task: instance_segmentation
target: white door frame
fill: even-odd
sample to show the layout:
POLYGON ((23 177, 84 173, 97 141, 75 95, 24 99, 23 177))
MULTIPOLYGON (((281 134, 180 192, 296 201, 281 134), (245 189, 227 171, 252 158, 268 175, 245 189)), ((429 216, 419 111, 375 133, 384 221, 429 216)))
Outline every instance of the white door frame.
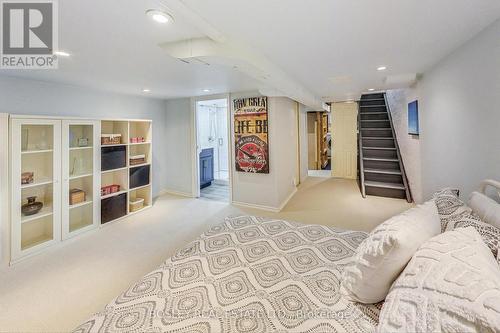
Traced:
POLYGON ((192 167, 192 196, 196 198, 200 198, 200 183, 199 156, 200 150, 198 147, 198 141, 197 132, 198 128, 197 121, 197 103, 201 101, 205 101, 221 99, 227 99, 227 113, 228 131, 227 135, 228 149, 228 155, 229 187, 229 193, 230 195, 228 203, 231 203, 233 195, 232 190, 232 186, 233 172, 232 167, 233 159, 231 145, 231 134, 232 126, 231 117, 232 111, 230 94, 218 94, 214 95, 202 96, 191 98, 191 139, 192 167))
MULTIPOLYGON (((334 177, 333 172, 333 153, 329 158, 331 170, 330 171, 321 169, 321 166, 318 160, 321 156, 317 156, 318 144, 318 138, 321 134, 319 133, 320 129, 317 120, 314 120, 315 124, 315 145, 316 167, 318 164, 320 168, 315 170, 311 170, 309 167, 309 116, 308 118, 309 113, 315 113, 316 116, 318 112, 326 112, 329 118, 333 121, 333 116, 332 113, 324 110, 318 111, 309 110, 305 112, 305 133, 307 140, 307 150, 308 148, 307 160, 304 162, 307 162, 307 166, 308 176, 310 171, 318 171, 320 172, 324 171, 322 177, 325 178, 330 178, 334 177)), ((332 138, 333 127, 333 123, 329 127, 329 131, 332 138)), ((300 129, 299 132, 300 135, 300 129)), ((333 144, 332 147, 333 149, 333 144)))

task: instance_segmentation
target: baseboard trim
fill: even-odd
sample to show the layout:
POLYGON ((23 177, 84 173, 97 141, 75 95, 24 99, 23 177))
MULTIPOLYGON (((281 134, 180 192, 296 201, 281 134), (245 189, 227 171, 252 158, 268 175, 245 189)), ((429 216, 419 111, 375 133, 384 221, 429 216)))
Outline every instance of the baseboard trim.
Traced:
POLYGON ((279 210, 280 211, 284 209, 284 208, 292 198, 297 192, 297 187, 295 187, 291 194, 290 194, 284 202, 280 205, 279 210))
POLYGON ((231 204, 237 206, 249 208, 262 210, 267 211, 275 212, 279 212, 280 210, 279 208, 275 207, 260 205, 247 203, 235 201, 232 201, 231 204))
POLYGON ((233 205, 238 206, 250 208, 257 209, 274 212, 277 213, 283 210, 283 209, 297 192, 297 188, 295 187, 291 194, 287 197, 279 207, 276 207, 261 205, 247 203, 235 201, 231 201, 233 205))
POLYGON ((179 196, 191 198, 195 197, 190 193, 179 191, 168 189, 164 189, 159 192, 158 197, 167 194, 179 196))

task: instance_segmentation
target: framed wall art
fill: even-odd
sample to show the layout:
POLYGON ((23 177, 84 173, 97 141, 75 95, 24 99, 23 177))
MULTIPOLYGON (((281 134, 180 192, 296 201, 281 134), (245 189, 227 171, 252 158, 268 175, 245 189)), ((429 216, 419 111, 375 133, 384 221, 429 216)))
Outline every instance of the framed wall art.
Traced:
POLYGON ((267 97, 255 97, 253 98, 242 98, 233 100, 234 120, 235 152, 235 159, 236 171, 240 172, 269 174, 269 153, 268 130, 268 101, 267 97))

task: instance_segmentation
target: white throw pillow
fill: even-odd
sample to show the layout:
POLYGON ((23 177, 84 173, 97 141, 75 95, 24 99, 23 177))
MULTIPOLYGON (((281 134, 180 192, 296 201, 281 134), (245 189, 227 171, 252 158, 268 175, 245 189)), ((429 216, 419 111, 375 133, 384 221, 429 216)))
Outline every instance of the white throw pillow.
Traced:
POLYGON ((473 192, 470 197, 468 204, 471 208, 473 212, 479 216, 481 220, 494 226, 500 229, 500 204, 494 200, 483 194, 478 192, 473 192))
POLYGON ((500 332, 500 270, 489 250, 476 230, 472 226, 443 233, 433 238, 421 246, 400 276, 394 283, 383 306, 379 320, 378 332, 500 332))
POLYGON ((346 267, 342 282, 342 293, 355 301, 365 303, 376 303, 385 299, 391 285, 420 246, 429 239, 440 233, 441 229, 440 221, 434 201, 430 201, 411 209, 386 221, 373 230, 365 240, 360 244, 350 265, 346 267))

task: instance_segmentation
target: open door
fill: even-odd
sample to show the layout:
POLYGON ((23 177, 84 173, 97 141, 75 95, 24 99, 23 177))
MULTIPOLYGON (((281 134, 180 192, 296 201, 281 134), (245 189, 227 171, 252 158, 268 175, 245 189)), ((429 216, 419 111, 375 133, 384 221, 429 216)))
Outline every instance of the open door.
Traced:
POLYGON ((196 137, 195 150, 196 154, 195 158, 196 164, 195 179, 195 196, 210 200, 230 202, 230 185, 229 128, 229 122, 228 97, 219 97, 221 98, 200 99, 195 102, 195 121, 196 137))

